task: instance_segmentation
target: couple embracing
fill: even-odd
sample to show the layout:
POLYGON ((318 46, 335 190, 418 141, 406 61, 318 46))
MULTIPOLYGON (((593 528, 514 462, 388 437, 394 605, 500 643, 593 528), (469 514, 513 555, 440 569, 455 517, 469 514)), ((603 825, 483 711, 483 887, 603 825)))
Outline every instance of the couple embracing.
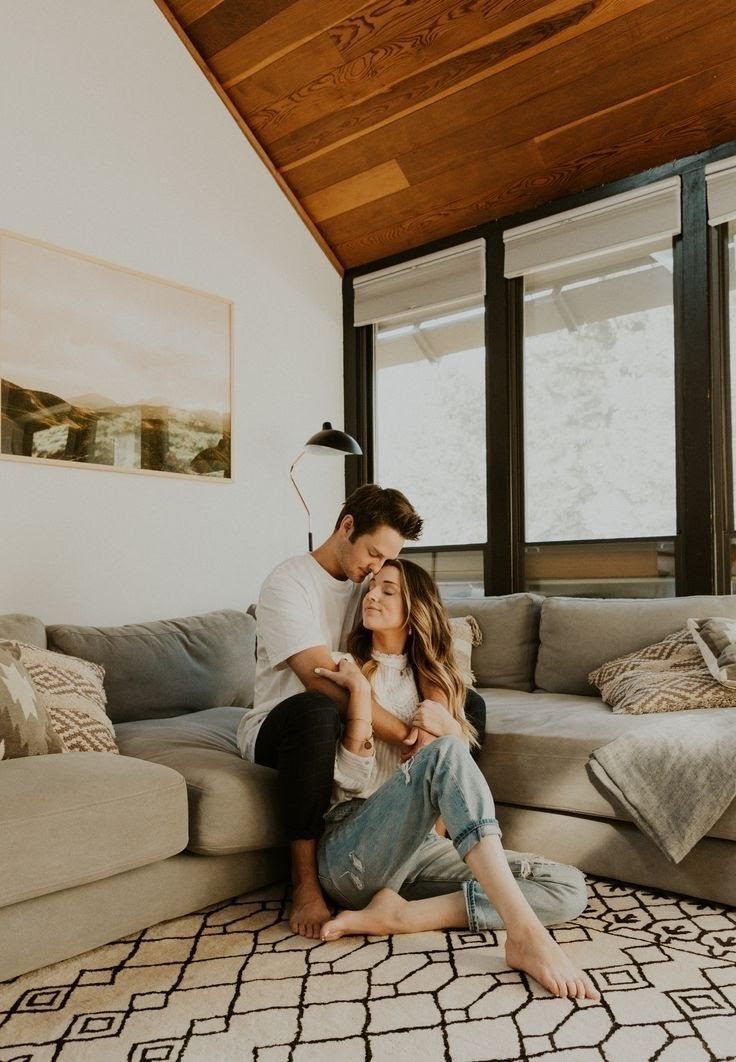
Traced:
POLYGON ((584 877, 574 868, 503 850, 491 792, 473 757, 485 733, 485 703, 475 691, 466 688, 455 664, 449 622, 433 581, 422 568, 398 556, 405 542, 418 540, 423 521, 401 492, 370 484, 357 489, 345 502, 331 536, 313 552, 284 561, 265 579, 258 602, 255 705, 241 723, 237 741, 244 759, 277 769, 283 820, 291 843, 293 898, 290 927, 307 938, 333 940, 345 934, 384 934, 468 927, 476 931, 506 929, 506 961, 529 974, 555 996, 599 999, 587 975, 577 969, 543 927, 576 918, 586 906, 584 877), (333 918, 325 896, 341 910, 333 918))

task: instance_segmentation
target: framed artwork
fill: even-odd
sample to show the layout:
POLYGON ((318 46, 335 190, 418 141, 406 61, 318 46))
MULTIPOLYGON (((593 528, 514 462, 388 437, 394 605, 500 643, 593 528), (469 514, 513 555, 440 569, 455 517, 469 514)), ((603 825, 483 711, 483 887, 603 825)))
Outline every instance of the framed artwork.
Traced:
POLYGON ((232 302, 0 230, 0 455, 5 458, 225 481, 231 479, 232 302))

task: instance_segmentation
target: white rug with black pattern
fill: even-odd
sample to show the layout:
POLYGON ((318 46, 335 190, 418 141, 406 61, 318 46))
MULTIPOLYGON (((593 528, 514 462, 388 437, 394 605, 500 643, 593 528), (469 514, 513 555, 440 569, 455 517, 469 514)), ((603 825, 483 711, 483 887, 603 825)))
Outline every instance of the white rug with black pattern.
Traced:
POLYGON ((0 1062, 246 1062, 406 1062, 518 1060, 569 1062, 695 1062, 736 1059, 736 910, 605 881, 590 880, 588 908, 578 920, 553 932, 578 963, 587 969, 604 996, 600 1005, 552 998, 524 976, 505 967, 500 935, 453 931, 390 937, 352 937, 325 944, 293 936, 286 923, 283 885, 153 927, 64 963, 0 984, 0 1062))

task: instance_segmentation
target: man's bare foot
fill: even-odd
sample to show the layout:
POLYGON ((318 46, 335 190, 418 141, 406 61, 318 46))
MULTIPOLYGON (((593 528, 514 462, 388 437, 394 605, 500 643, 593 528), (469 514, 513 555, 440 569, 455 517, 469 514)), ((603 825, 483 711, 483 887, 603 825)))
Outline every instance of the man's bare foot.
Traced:
POLYGON ((541 924, 528 926, 520 933, 508 934, 505 951, 507 961, 512 968, 521 970, 529 974, 553 995, 564 998, 600 1000, 600 994, 585 973, 577 968, 541 924))
POLYGON ((363 910, 343 910, 334 918, 323 925, 321 934, 322 940, 335 940, 345 935, 383 935, 393 933, 412 932, 408 917, 410 904, 391 889, 381 889, 374 896, 368 905, 363 910))
POLYGON ((289 926, 293 932, 310 939, 319 939, 323 926, 331 918, 331 912, 319 887, 312 885, 294 885, 292 902, 289 920, 289 926))

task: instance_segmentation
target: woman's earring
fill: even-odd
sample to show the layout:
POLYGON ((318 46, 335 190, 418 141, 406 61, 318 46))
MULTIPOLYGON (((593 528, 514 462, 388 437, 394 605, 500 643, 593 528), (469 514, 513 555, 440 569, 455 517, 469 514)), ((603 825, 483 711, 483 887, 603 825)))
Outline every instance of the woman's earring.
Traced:
POLYGON ((413 629, 410 624, 410 626, 408 628, 407 635, 410 637, 413 633, 413 629))

